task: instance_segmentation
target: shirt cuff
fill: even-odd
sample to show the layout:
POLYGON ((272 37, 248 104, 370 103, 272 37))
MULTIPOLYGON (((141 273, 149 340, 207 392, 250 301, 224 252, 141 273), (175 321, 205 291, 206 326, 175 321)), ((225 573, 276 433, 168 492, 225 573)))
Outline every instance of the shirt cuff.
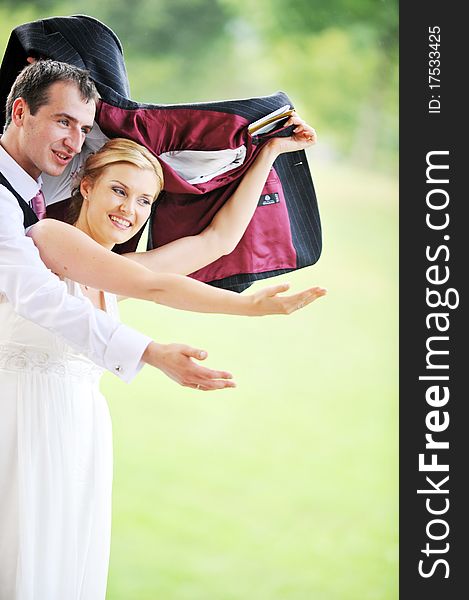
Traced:
POLYGON ((105 367, 125 382, 128 383, 134 378, 145 364, 142 360, 142 356, 146 348, 153 340, 149 337, 121 324, 114 333, 107 347, 104 357, 105 367))

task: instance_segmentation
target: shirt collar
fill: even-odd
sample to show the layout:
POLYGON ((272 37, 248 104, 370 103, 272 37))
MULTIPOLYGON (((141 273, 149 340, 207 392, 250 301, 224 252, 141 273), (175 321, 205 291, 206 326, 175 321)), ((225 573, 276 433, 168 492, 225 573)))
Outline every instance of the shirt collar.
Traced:
POLYGON ((15 190, 24 200, 28 201, 36 195, 42 186, 42 179, 40 175, 38 180, 33 179, 6 151, 0 143, 0 170, 4 176, 15 190))

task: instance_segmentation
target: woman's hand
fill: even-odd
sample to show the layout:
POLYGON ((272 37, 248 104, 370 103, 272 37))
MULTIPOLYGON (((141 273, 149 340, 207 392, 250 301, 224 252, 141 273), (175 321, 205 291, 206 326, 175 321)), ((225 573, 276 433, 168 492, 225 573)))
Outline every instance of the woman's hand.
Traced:
POLYGON ((275 137, 269 140, 265 145, 268 146, 278 154, 306 149, 313 145, 317 142, 317 135, 315 130, 294 112, 293 113, 285 124, 284 128, 294 125, 296 126, 291 137, 275 137))
POLYGON ((286 283, 265 288, 251 295, 254 316, 260 316, 276 314, 290 314, 295 311, 304 307, 327 293, 326 289, 319 287, 313 287, 298 293, 285 296, 279 296, 280 293, 287 291, 290 286, 286 283))

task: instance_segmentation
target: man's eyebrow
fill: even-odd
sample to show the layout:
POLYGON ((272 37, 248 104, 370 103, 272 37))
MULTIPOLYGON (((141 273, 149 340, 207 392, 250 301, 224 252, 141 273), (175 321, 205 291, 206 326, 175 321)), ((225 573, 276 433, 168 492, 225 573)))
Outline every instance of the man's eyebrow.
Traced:
MULTIPOLYGON (((74 117, 68 114, 68 113, 63 112, 61 113, 55 113, 52 115, 54 118, 61 117, 65 118, 74 123, 78 123, 78 120, 74 117)), ((92 128, 94 123, 92 124, 86 124, 82 126, 87 128, 91 131, 92 128)))

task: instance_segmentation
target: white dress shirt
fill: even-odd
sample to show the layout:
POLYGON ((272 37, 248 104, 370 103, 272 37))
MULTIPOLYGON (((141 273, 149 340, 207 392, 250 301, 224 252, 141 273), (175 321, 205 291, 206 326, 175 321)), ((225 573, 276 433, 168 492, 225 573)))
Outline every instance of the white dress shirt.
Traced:
MULTIPOLYGON (((141 356, 152 339, 131 329, 97 308, 86 298, 77 298, 68 294, 64 283, 47 268, 40 258, 38 251, 30 238, 25 236, 22 211, 12 193, 0 184, 0 292, 5 295, 17 314, 44 327, 65 339, 68 343, 97 364, 113 372, 126 382, 130 381, 142 367, 141 356)), ((41 182, 30 177, 0 145, 0 170, 18 194, 27 202, 38 192, 41 182)))

